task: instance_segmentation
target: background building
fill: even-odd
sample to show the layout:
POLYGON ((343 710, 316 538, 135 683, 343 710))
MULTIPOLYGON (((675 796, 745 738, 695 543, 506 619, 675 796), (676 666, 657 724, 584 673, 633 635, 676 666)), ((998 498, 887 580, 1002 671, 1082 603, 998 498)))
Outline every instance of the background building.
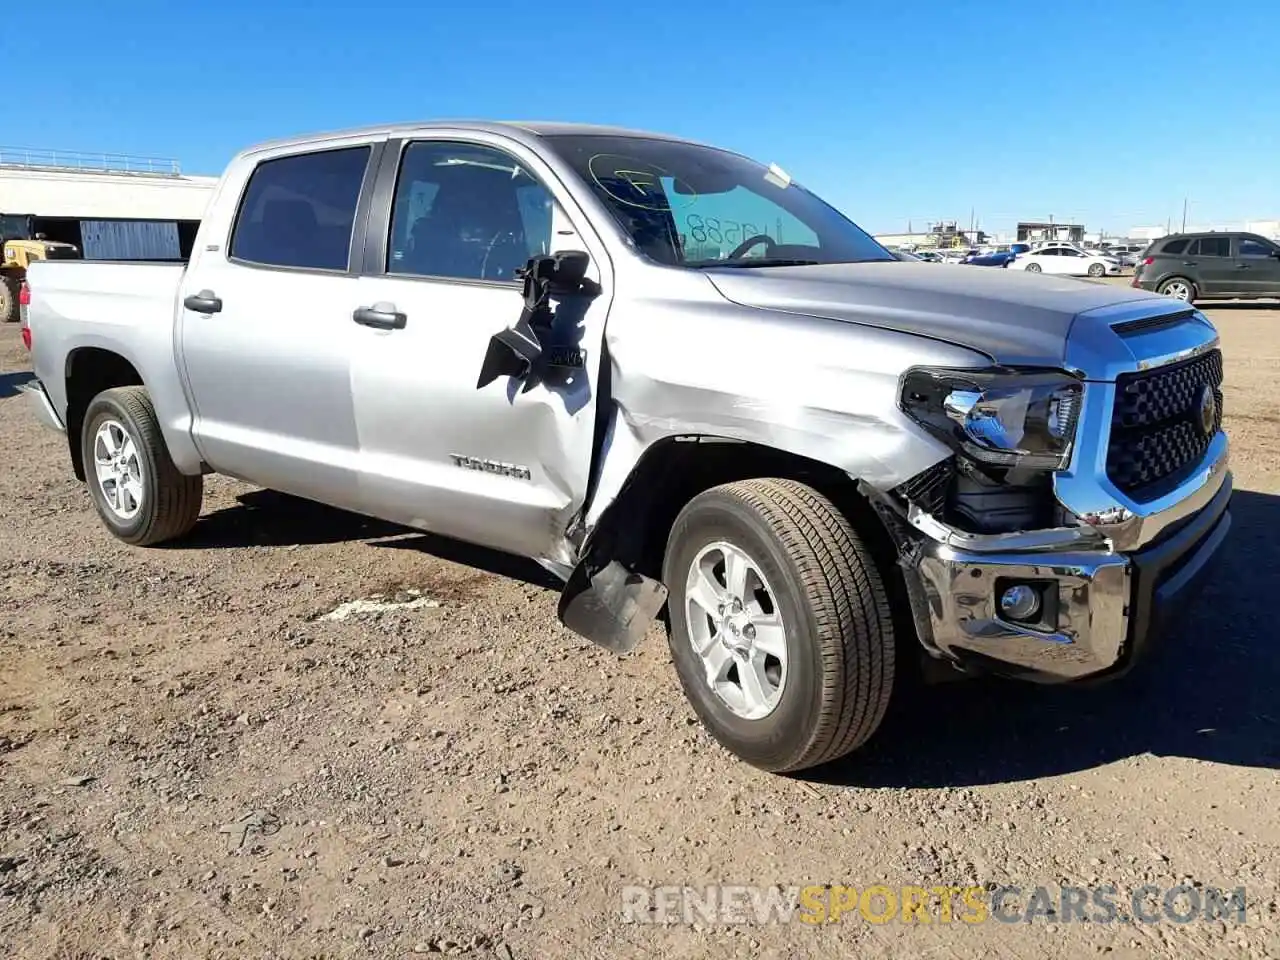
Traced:
POLYGON ((895 234, 877 234, 875 239, 883 245, 901 248, 941 249, 974 247, 988 242, 988 235, 983 230, 963 231, 958 228, 956 221, 940 221, 927 226, 927 231, 895 234))
POLYGON ((1016 241, 1021 242, 1052 241, 1063 241, 1077 243, 1083 243, 1086 233, 1084 225, 1078 224, 1047 222, 1034 222, 1028 221, 1018 223, 1016 227, 1016 241))
POLYGON ((218 178, 183 175, 176 160, 110 155, 0 148, 0 214, 31 215, 35 221, 35 232, 43 233, 48 239, 76 244, 87 259, 173 259, 189 256, 195 233, 218 178))

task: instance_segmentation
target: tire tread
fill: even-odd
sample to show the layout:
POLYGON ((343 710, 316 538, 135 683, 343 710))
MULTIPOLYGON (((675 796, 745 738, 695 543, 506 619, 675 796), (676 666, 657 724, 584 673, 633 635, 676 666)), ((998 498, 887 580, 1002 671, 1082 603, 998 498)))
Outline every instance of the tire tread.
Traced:
POLYGON ((763 478, 733 482, 714 489, 716 493, 738 500, 758 515, 781 543, 800 580, 817 629, 815 639, 821 658, 821 697, 818 720, 805 747, 773 772, 792 772, 831 761, 856 749, 874 734, 887 710, 894 679, 895 641, 887 594, 874 561, 846 518, 827 497, 804 483, 787 479, 763 478))
MULTIPOLYGON (((135 534, 121 538, 134 545, 147 546, 182 537, 193 528, 201 510, 203 494, 203 476, 182 474, 174 464, 162 435, 152 399, 144 386, 124 386, 106 390, 94 400, 109 399, 122 409, 138 430, 139 440, 151 461, 154 507, 146 524, 135 534)), ((86 417, 86 430, 90 420, 86 417)))

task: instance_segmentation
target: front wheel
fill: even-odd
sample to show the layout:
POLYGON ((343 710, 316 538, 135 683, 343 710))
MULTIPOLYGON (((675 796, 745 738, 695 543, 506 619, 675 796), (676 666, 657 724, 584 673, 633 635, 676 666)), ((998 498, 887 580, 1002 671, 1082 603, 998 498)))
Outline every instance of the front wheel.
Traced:
POLYGON ((1103 277, 1106 271, 1104 265, 1099 263, 1094 263, 1089 266, 1088 271, 1088 276, 1095 278, 1103 277))
POLYGON ((887 595, 874 561, 843 515, 817 490, 787 479, 753 479, 712 488, 691 500, 680 513, 668 538, 663 577, 669 589, 669 641, 678 676, 694 711, 715 739, 740 758, 768 772, 791 772, 845 756, 869 739, 884 718, 894 681, 894 637, 887 595))
POLYGON ((130 386, 104 390, 90 402, 82 425, 81 448, 86 477, 94 505, 102 521, 117 538, 134 545, 149 545, 180 537, 194 527, 202 503, 203 477, 181 474, 172 461, 162 436, 152 401, 144 387, 130 386))
POLYGON ((1037 263, 1031 262, 1025 267, 1025 271, 1031 273, 1041 273, 1043 268, 1037 263))

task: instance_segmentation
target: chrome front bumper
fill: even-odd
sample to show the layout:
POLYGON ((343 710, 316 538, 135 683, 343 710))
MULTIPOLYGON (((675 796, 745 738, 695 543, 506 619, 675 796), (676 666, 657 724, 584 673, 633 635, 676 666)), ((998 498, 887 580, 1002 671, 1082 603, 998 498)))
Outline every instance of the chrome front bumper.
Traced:
POLYGON ((51 402, 41 382, 36 378, 18 386, 18 390, 24 393, 27 397, 28 405, 42 425, 55 431, 65 433, 66 428, 51 402))
POLYGON ((1196 506, 1193 499, 1179 517, 1167 520, 1163 535, 1139 550, 1123 554, 1100 544, 1092 548, 1084 538, 1075 548, 1030 549, 1032 535, 1019 535, 1021 550, 1001 550, 996 543, 982 543, 995 549, 962 549, 920 534, 906 575, 922 640, 933 653, 969 667, 1051 683, 1125 672, 1142 652, 1152 635, 1159 632, 1194 595, 1230 527, 1231 474, 1223 470, 1208 501, 1196 506), (1043 588, 1046 623, 1031 627, 1005 619, 998 604, 1001 592, 1014 582, 1035 584, 1043 588))

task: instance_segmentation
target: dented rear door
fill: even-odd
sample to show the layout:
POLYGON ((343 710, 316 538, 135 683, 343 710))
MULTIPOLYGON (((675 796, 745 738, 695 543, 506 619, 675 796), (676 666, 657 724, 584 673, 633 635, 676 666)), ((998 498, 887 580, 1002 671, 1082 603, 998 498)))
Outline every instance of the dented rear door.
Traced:
MULTIPOLYGON (((356 322, 360 331, 351 367, 358 433, 361 493, 370 514, 524 556, 571 562, 563 531, 586 497, 595 428, 599 365, 608 291, 559 305, 549 347, 558 365, 531 377, 503 376, 479 389, 476 384, 492 336, 517 323, 524 305, 516 270, 535 254, 588 247, 568 217, 536 155, 520 145, 482 134, 433 132, 429 138, 389 144, 371 214, 356 322)), ((590 275, 601 280, 595 256, 590 275)))

